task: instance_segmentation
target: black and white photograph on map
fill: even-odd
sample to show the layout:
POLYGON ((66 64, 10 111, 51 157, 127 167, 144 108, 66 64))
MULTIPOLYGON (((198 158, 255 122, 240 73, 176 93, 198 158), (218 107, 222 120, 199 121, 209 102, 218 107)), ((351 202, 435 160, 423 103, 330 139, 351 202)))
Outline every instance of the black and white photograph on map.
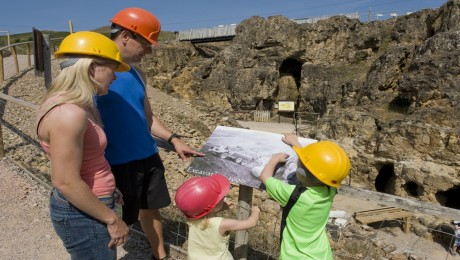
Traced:
MULTIPOLYGON (((208 176, 217 173, 225 175, 232 184, 242 184, 253 188, 264 189, 263 185, 258 178, 262 170, 273 154, 282 152, 289 154, 288 162, 276 169, 274 177, 289 183, 295 180, 295 172, 297 165, 297 156, 291 147, 281 140, 284 135, 275 133, 231 127, 217 126, 200 151, 206 154, 206 157, 195 157, 186 170, 189 173, 196 175, 208 176)), ((316 142, 317 140, 305 138, 299 138, 299 142, 304 146, 316 142)))

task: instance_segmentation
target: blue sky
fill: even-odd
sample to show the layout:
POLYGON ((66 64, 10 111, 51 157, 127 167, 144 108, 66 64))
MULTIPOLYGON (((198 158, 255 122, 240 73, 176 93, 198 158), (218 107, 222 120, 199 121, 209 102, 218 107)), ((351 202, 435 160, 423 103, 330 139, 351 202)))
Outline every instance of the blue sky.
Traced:
POLYGON ((0 31, 7 31, 11 34, 30 32, 33 26, 40 30, 69 31, 69 19, 72 23, 74 31, 90 30, 104 26, 109 25, 109 19, 120 10, 127 7, 141 7, 153 13, 160 21, 162 25, 162 30, 171 31, 178 31, 199 28, 205 28, 236 23, 255 15, 266 17, 277 15, 283 15, 289 18, 301 18, 338 15, 336 14, 359 13, 361 21, 367 21, 370 9, 371 19, 386 19, 391 18, 390 14, 404 15, 408 12, 413 12, 428 8, 438 8, 448 0, 324 0, 320 1, 296 0, 234 0, 230 1, 216 0, 191 1, 177 0, 115 0, 109 1, 105 0, 78 0, 74 1, 58 0, 45 0, 33 1, 9 0, 2 2, 0 10, 0 31))

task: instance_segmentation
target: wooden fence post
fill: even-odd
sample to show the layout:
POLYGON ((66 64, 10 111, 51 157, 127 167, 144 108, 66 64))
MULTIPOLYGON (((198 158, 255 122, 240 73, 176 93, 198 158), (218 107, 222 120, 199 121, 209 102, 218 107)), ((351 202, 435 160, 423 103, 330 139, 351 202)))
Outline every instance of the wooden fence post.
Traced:
POLYGON ((5 154, 4 153, 4 149, 3 134, 2 132, 3 120, 0 120, 0 158, 3 158, 5 154))
POLYGON ((32 44, 28 43, 26 44, 27 48, 28 67, 31 67, 31 54, 32 56, 31 51, 31 47, 30 45, 32 44))
POLYGON ((16 71, 16 75, 18 75, 20 71, 18 58, 17 53, 17 47, 15 46, 13 46, 9 49, 12 51, 13 57, 14 62, 16 71))
POLYGON ((50 43, 50 39, 48 34, 44 34, 43 36, 44 40, 42 48, 43 48, 44 69, 45 87, 48 89, 50 86, 52 80, 51 71, 51 60, 50 43))
POLYGON ((3 52, 4 51, 0 50, 0 82, 1 84, 4 80, 4 71, 3 56, 3 52))
MULTIPOLYGON (((252 205, 253 188, 244 185, 240 185, 239 188, 238 209, 237 214, 237 219, 240 220, 246 219, 249 217, 252 205)), ((235 231, 235 244, 234 253, 235 259, 247 259, 248 249, 248 230, 235 231)))
MULTIPOLYGON (((3 139, 2 126, 3 124, 1 118, 0 121, 0 158, 3 158, 4 156, 4 146, 3 139)), ((4 81, 4 73, 3 56, 3 52, 4 51, 0 50, 0 83, 4 81)))

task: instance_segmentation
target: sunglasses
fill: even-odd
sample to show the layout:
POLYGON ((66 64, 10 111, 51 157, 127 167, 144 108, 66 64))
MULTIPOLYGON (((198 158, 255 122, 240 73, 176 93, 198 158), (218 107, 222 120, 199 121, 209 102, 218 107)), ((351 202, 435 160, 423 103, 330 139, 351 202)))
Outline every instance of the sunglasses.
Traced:
POLYGON ((140 43, 142 46, 148 48, 152 46, 152 44, 141 36, 135 33, 130 31, 130 33, 133 39, 140 43))

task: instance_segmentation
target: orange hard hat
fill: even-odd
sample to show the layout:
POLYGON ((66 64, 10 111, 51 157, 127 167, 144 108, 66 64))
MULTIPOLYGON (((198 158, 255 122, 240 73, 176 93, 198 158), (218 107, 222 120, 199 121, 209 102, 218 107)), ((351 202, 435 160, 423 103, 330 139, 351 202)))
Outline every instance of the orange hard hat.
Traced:
POLYGON ((175 200, 177 206, 186 217, 192 219, 198 219, 210 213, 215 206, 226 196, 230 188, 230 184, 228 180, 224 175, 218 174, 214 174, 206 177, 192 177, 181 185, 176 191, 175 200))
POLYGON ((110 21, 111 22, 130 31, 140 35, 155 46, 159 46, 157 40, 160 33, 161 27, 160 23, 156 17, 145 9, 132 7, 124 9, 117 13, 110 21))

